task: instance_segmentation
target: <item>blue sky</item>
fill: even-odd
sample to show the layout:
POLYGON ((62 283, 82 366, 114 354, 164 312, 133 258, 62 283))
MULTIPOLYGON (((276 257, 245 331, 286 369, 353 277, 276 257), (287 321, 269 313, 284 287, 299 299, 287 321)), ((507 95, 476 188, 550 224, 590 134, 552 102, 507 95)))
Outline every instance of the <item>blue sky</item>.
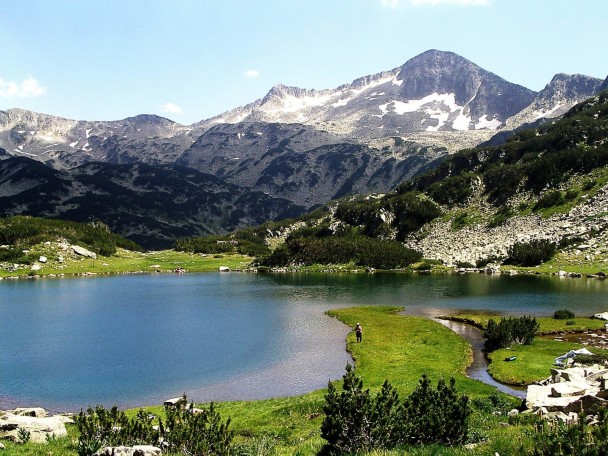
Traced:
POLYGON ((334 88, 362 76, 395 68, 428 49, 452 51, 509 81, 540 91, 557 72, 580 73, 604 79, 608 74, 608 0, 141 0, 3 0, 0 9, 0 110, 17 107, 79 120, 116 120, 143 113, 160 115, 187 125, 261 98, 277 83, 312 89, 334 88))

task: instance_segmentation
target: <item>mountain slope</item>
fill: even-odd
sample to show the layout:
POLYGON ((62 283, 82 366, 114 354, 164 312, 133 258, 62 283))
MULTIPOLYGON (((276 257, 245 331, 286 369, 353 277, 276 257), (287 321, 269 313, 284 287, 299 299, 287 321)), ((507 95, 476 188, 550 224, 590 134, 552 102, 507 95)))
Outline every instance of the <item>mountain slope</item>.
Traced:
POLYGON ((268 220, 291 217, 303 212, 301 208, 283 199, 272 198, 260 192, 252 192, 191 169, 175 166, 152 166, 143 164, 117 165, 102 163, 91 163, 69 170, 53 170, 36 161, 20 157, 0 161, 0 216, 30 215, 79 221, 101 220, 114 231, 148 248, 167 247, 180 237, 219 233, 238 228, 258 224, 268 220))
POLYGON ((278 234, 287 240, 288 251, 280 250, 280 255, 272 255, 284 265, 292 253, 297 256, 308 244, 307 238, 367 236, 382 239, 395 239, 403 241, 407 247, 421 251, 424 257, 443 261, 447 265, 478 264, 505 260, 513 244, 535 240, 546 240, 560 246, 564 255, 588 261, 608 261, 608 91, 575 106, 561 119, 536 129, 521 132, 499 147, 481 147, 460 152, 445 160, 436 169, 402 185, 393 192, 381 197, 356 198, 332 204, 330 215, 321 213, 316 223, 307 218, 306 228, 296 223, 286 227, 278 234))

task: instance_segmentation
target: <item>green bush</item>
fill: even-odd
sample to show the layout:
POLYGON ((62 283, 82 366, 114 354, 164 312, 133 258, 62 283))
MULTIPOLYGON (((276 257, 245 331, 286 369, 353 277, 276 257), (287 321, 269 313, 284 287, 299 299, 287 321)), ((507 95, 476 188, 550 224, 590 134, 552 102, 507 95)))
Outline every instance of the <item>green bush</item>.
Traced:
POLYGON ((421 254, 414 250, 407 248, 398 242, 390 240, 382 240, 359 235, 351 236, 309 237, 288 238, 285 245, 274 250, 270 255, 259 260, 261 265, 271 267, 276 266, 326 264, 346 264, 352 262, 360 266, 372 267, 378 269, 395 269, 404 267, 421 259, 421 254))
POLYGON ((519 242, 509 247, 507 252, 509 257, 507 261, 508 263, 523 266, 535 266, 551 259, 556 252, 557 249, 555 244, 547 240, 533 240, 529 242, 519 242))
POLYGON ((363 382, 355 373, 351 365, 347 365, 341 393, 330 381, 324 407, 325 417, 321 426, 321 435, 327 442, 322 453, 331 455, 356 453, 381 449, 390 449, 399 445, 410 444, 416 445, 425 444, 458 445, 467 440, 471 410, 468 397, 457 394, 453 377, 447 384, 442 378, 434 389, 426 375, 422 376, 417 387, 402 403, 395 389, 387 380, 380 390, 374 397, 368 389, 363 390, 363 382))
POLYGON ((561 309, 556 311, 555 310, 553 318, 555 319, 559 319, 564 320, 571 319, 575 317, 575 313, 569 310, 565 309, 561 309))
POLYGON ((156 445, 159 441, 160 433, 154 429, 152 424, 153 418, 143 410, 139 411, 134 419, 129 419, 126 414, 115 406, 108 410, 99 405, 94 408, 89 407, 86 412, 82 411, 74 418, 79 431, 78 456, 90 456, 98 449, 105 446, 112 446, 146 444, 156 445))
POLYGON ((101 406, 89 408, 86 413, 81 410, 75 421, 79 431, 78 456, 91 456, 99 449, 106 446, 129 446, 145 444, 158 446, 162 442, 163 447, 171 452, 196 456, 228 455, 233 437, 233 432, 228 430, 230 421, 222 422, 219 414, 215 410, 212 402, 208 408, 194 410, 192 402, 188 407, 186 395, 176 406, 166 406, 166 421, 159 420, 158 428, 153 425, 155 417, 140 409, 134 418, 129 418, 115 406, 108 410, 101 406))
POLYGON ((533 207, 535 211, 540 209, 563 205, 566 201, 564 195, 560 191, 552 190, 547 192, 540 197, 533 207))
POLYGON ((535 317, 525 316, 518 318, 501 318, 500 322, 496 323, 494 319, 490 319, 486 329, 483 333, 483 336, 486 340, 484 346, 485 351, 493 351, 502 348, 507 348, 514 344, 529 345, 533 339, 540 326, 535 317))
POLYGON ((456 445, 464 443, 468 436, 469 417, 471 412, 468 395, 459 396, 455 388, 455 381, 452 377, 448 385, 443 378, 439 380, 436 389, 431 388, 431 382, 424 374, 414 392, 404 401, 401 414, 402 420, 402 441, 411 444, 429 444, 456 445))
POLYGON ((230 419, 223 423, 212 402, 208 408, 200 409, 194 409, 193 404, 187 405, 186 395, 181 402, 173 406, 165 407, 166 417, 166 423, 160 422, 160 428, 164 445, 170 453, 200 456, 226 456, 230 454, 232 441, 234 437, 234 432, 229 430, 230 419))
POLYGON ((534 446, 530 453, 535 456, 569 455, 588 456, 599 456, 608 454, 608 409, 602 407, 598 412, 596 423, 590 425, 583 415, 575 422, 564 423, 558 420, 554 421, 541 420, 532 436, 534 441, 534 446))

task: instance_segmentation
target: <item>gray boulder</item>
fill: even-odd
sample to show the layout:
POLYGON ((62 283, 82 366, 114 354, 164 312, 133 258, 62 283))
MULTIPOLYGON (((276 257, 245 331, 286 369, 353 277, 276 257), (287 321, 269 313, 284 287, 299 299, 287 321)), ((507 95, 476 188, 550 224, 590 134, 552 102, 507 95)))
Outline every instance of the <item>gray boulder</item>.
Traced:
POLYGON ((86 257, 90 258, 95 259, 97 258, 97 254, 82 247, 76 245, 72 245, 72 250, 77 254, 86 257))
POLYGON ((17 415, 8 413, 0 417, 0 438, 15 441, 19 440, 18 434, 20 429, 24 429, 30 433, 30 441, 34 443, 46 443, 49 437, 63 437, 67 436, 67 431, 63 420, 58 417, 37 417, 17 415))
POLYGON ((106 447, 99 450, 93 456, 161 456, 161 449, 150 445, 137 445, 132 447, 125 446, 113 447, 106 447))

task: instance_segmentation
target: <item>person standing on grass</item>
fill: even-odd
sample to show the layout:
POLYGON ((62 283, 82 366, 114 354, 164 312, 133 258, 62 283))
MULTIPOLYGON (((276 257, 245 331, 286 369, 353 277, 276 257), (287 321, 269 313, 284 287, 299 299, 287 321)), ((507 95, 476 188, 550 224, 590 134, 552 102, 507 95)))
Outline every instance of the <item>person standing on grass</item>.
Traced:
POLYGON ((357 343, 362 341, 362 326, 359 324, 361 323, 356 323, 355 329, 354 329, 356 336, 357 343))

